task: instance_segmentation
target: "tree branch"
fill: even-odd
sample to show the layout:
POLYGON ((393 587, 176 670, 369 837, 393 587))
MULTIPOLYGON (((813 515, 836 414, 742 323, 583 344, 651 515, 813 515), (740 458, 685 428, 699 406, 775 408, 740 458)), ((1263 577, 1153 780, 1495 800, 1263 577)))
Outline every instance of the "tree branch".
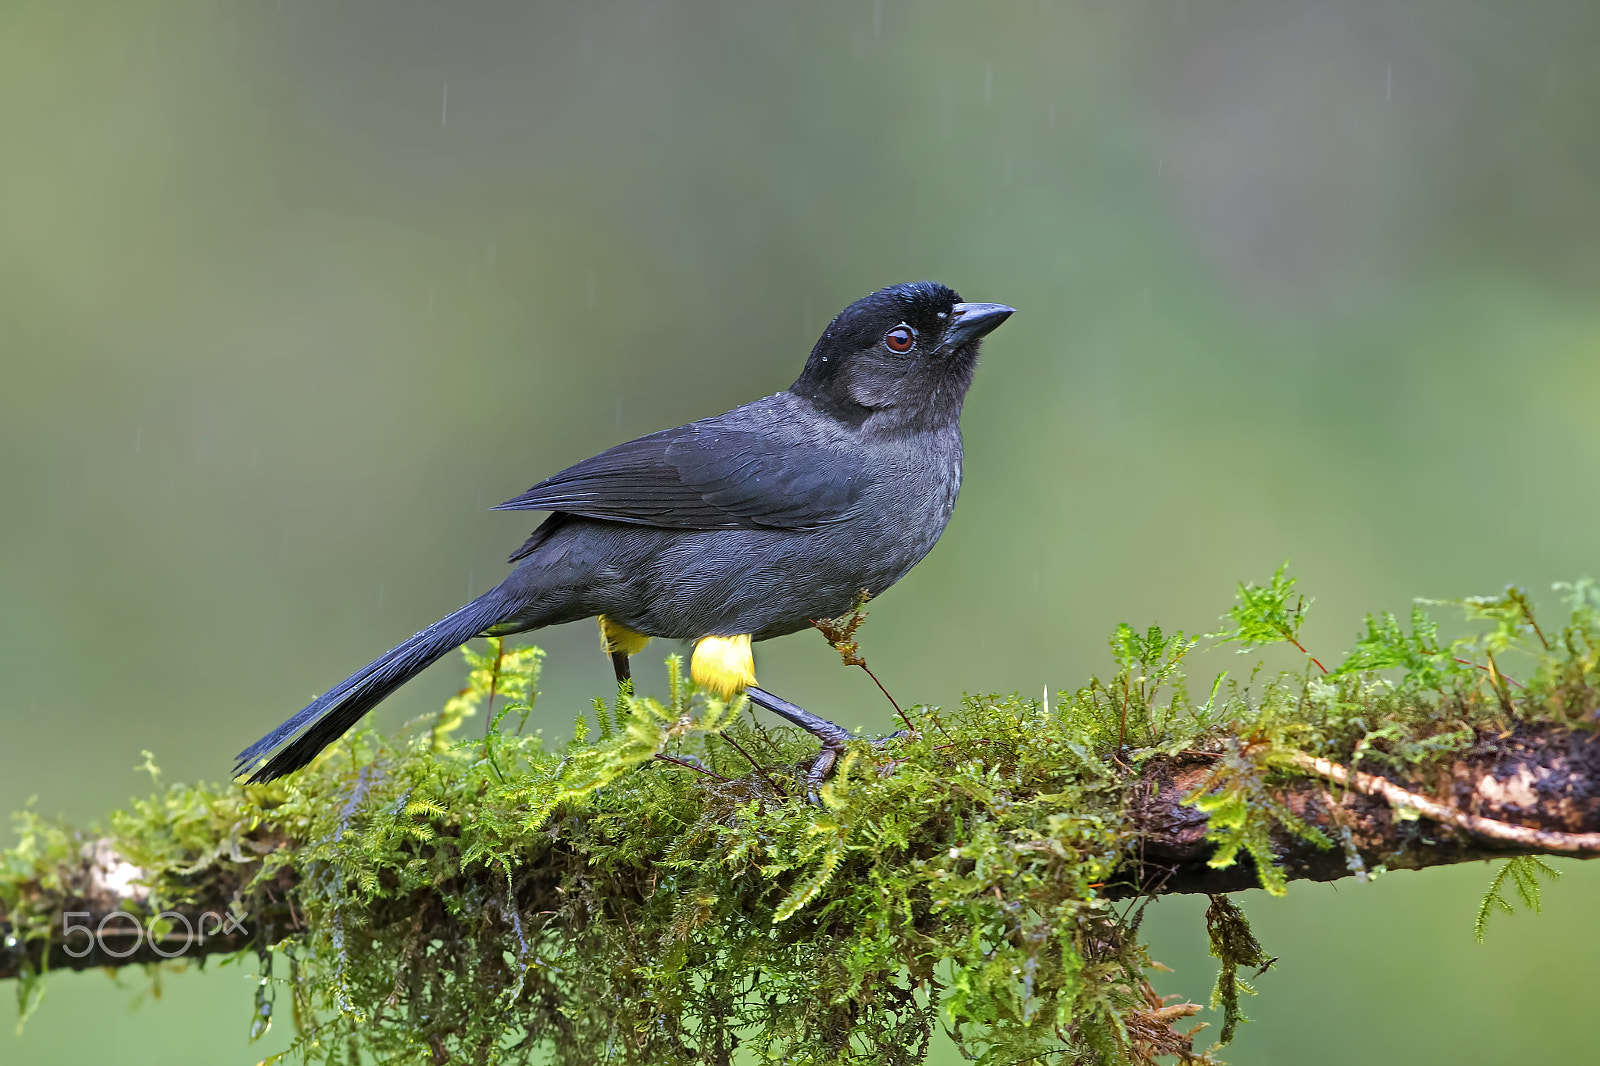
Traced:
MULTIPOLYGON (((1531 854, 1556 854, 1589 859, 1600 853, 1600 744, 1592 743, 1600 734, 1547 724, 1529 724, 1506 736, 1482 734, 1473 748, 1424 779, 1333 770, 1335 765, 1306 755, 1294 761, 1318 775, 1290 778, 1277 797, 1291 812, 1345 846, 1326 848, 1282 829, 1273 834, 1274 852, 1288 879, 1332 881, 1381 867, 1393 871, 1531 854), (1499 826, 1521 831, 1513 841, 1485 834, 1499 826)), ((1212 758, 1198 754, 1153 766, 1147 776, 1149 790, 1134 809, 1142 837, 1142 863, 1120 873, 1118 884, 1107 886, 1119 894, 1184 892, 1222 893, 1257 887, 1257 874, 1247 856, 1224 870, 1206 865, 1215 848, 1206 840, 1207 816, 1182 801, 1209 776, 1212 758)))
MULTIPOLYGON (((1527 724, 1508 735, 1482 734, 1470 750, 1423 777, 1353 771, 1306 755, 1292 760, 1308 774, 1284 777, 1273 798, 1342 846, 1322 847, 1285 829, 1273 833, 1273 850, 1289 879, 1334 880, 1382 868, 1409 869, 1527 854, 1557 854, 1588 858, 1600 851, 1600 734, 1547 724, 1527 724)), ((18 907, 59 916, 49 942, 12 943, 9 915, 0 915, 0 978, 17 978, 27 969, 87 969, 235 952, 273 942, 304 927, 296 895, 302 871, 280 869, 269 882, 246 889, 267 853, 300 844, 274 827, 264 827, 248 840, 250 854, 220 855, 191 869, 186 902, 166 908, 165 933, 159 940, 148 935, 153 916, 140 871, 114 852, 108 839, 84 840, 75 859, 32 881, 18 907), (135 943, 130 920, 117 914, 137 916, 147 931, 135 943)), ((1186 801, 1205 783, 1219 755, 1194 751, 1175 758, 1153 758, 1130 788, 1127 810, 1136 833, 1135 858, 1105 883, 1107 898, 1176 893, 1225 893, 1258 886, 1257 871, 1247 854, 1221 870, 1207 865, 1217 849, 1206 837, 1210 819, 1186 801)), ((536 864, 510 867, 517 894, 515 912, 504 901, 496 904, 509 930, 514 916, 556 910, 559 873, 583 858, 558 842, 536 864)), ((440 894, 504 900, 506 876, 485 872, 480 885, 440 885, 440 894)), ((706 787, 750 791, 749 782, 733 781, 706 787)))

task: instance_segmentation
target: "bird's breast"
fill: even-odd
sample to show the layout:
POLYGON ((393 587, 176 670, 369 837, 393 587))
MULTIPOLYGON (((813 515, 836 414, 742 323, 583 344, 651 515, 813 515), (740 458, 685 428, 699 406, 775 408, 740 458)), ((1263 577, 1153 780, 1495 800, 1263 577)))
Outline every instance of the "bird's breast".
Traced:
POLYGON ((938 540, 953 512, 962 482, 961 454, 958 440, 954 446, 915 449, 878 465, 887 474, 876 479, 870 491, 863 495, 861 514, 862 533, 878 544, 873 567, 875 575, 891 584, 924 557, 938 540))

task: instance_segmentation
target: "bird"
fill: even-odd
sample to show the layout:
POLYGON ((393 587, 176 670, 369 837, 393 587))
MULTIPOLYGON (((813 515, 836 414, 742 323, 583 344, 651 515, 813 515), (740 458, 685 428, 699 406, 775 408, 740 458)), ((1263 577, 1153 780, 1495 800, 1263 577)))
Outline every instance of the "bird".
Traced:
POLYGON ((837 753, 852 734, 757 685, 751 643, 800 631, 819 619, 839 616, 892 586, 929 553, 950 520, 962 482, 961 411, 983 339, 1015 312, 1007 304, 967 302, 945 285, 925 281, 888 286, 849 305, 828 324, 790 388, 715 416, 627 441, 541 481, 494 510, 550 512, 509 559, 517 565, 497 586, 407 639, 320 696, 238 754, 234 776, 263 784, 304 767, 377 705, 439 658, 476 637, 508 635, 594 617, 620 686, 631 678, 629 661, 652 637, 692 642, 691 679, 724 699, 738 694, 815 734, 825 750, 837 753))

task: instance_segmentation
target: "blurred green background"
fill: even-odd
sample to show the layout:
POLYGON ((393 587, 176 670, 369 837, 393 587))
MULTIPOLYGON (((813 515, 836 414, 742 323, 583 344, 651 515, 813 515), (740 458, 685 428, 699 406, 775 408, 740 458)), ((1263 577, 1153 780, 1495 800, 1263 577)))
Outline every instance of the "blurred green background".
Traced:
MULTIPOLYGON (((225 777, 234 752, 357 666, 495 581, 535 518, 485 508, 617 440, 706 415, 787 386, 828 317, 877 286, 925 277, 1020 310, 990 341, 966 410, 967 489, 943 543, 871 612, 864 648, 900 700, 950 704, 964 691, 1070 689, 1107 664, 1103 637, 1117 621, 1208 629, 1239 579, 1263 579, 1286 556, 1318 602, 1305 632, 1314 652, 1338 658, 1368 611, 1522 583, 1535 590, 1600 569, 1600 66, 1600 9, 1588 4, 1338 3, 1331 0, 726 3, 249 2, 73 4, 6 0, 0 22, 0 810, 25 804, 86 823, 148 786, 132 769, 148 747, 172 780, 225 777)), ((1594 1056, 1588 1005, 1600 980, 1600 934, 1591 918, 1600 869, 1566 862, 1545 916, 1499 920, 1482 948, 1470 933, 1485 866, 1244 896, 1268 950, 1281 955, 1228 1058, 1238 1064, 1576 1061, 1594 1056)), ((60 976, 20 1037, 7 987, 0 998, 0 1059, 8 1063, 251 1063, 285 1034, 250 1047, 247 967, 165 975, 159 1001, 142 974, 60 976)), ((890 728, 882 698, 812 635, 762 646, 763 684, 853 726, 890 728)), ((557 736, 610 677, 590 623, 545 632, 544 727, 557 736)), ((1212 976, 1196 899, 1159 902, 1146 922, 1169 989, 1203 1000, 1212 976)), ((382 708, 386 724, 437 706, 462 673, 447 660, 382 708)))

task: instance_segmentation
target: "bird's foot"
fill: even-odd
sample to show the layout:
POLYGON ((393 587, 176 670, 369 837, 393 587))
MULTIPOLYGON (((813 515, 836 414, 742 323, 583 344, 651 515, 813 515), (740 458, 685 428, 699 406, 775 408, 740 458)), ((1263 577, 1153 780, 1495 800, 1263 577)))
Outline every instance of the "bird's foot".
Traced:
MULTIPOLYGON (((768 710, 812 734, 821 743, 821 750, 813 761, 805 776, 809 792, 813 797, 831 773, 849 742, 858 738, 838 725, 758 687, 752 686, 745 690, 751 702, 768 710)), ((901 730, 869 742, 875 747, 880 747, 893 740, 909 736, 909 731, 901 730)))
POLYGON ((854 735, 832 722, 756 686, 750 686, 745 691, 751 702, 770 711, 812 734, 821 743, 821 749, 805 776, 809 795, 814 799, 817 791, 830 774, 849 741, 855 739, 854 735))

